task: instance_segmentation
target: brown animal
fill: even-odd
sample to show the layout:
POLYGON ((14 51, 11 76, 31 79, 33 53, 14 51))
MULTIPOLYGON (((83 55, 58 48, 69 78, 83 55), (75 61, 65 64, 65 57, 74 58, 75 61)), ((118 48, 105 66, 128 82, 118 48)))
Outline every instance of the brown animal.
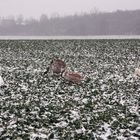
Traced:
POLYGON ((65 62, 63 60, 59 59, 55 59, 51 61, 50 65, 47 69, 44 74, 46 74, 50 71, 49 70, 54 74, 52 75, 60 75, 62 72, 63 71, 65 70, 66 66, 65 62))
POLYGON ((76 72, 70 71, 64 71, 62 75, 63 78, 74 83, 81 83, 84 79, 84 77, 82 76, 80 76, 82 75, 76 72))

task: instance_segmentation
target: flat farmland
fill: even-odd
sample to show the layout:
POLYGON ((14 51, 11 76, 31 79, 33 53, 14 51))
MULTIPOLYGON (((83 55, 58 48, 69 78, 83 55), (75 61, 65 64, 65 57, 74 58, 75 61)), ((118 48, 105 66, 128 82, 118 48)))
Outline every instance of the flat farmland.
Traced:
POLYGON ((2 72, 1 74, 7 87, 0 89, 0 139, 15 140, 15 139, 22 140, 30 139, 35 140, 49 139, 56 140, 91 140, 105 140, 109 139, 113 140, 127 140, 129 139, 140 140, 140 77, 134 78, 133 75, 135 67, 140 67, 140 40, 138 39, 125 40, 121 39, 103 39, 99 40, 94 40, 0 40, 0 64, 2 68, 2 72), (43 74, 50 62, 55 57, 59 57, 65 61, 69 70, 77 71, 86 77, 86 80, 81 84, 77 84, 71 83, 60 77, 53 76, 50 72, 46 75, 43 74))

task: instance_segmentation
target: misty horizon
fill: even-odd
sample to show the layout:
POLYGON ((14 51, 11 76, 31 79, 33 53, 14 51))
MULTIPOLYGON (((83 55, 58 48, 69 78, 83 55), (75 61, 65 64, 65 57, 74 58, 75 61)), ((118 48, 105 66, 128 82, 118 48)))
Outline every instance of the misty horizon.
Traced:
POLYGON ((17 20, 19 18, 23 18, 23 21, 30 20, 34 20, 39 21, 42 16, 46 16, 48 19, 63 18, 75 16, 81 16, 93 14, 98 14, 96 15, 100 14, 104 14, 111 13, 109 14, 119 12, 124 12, 131 11, 129 12, 133 11, 131 12, 135 11, 139 11, 140 9, 132 10, 122 10, 118 9, 114 11, 100 11, 96 8, 94 8, 94 9, 88 12, 80 11, 82 12, 76 13, 65 15, 61 15, 58 13, 57 12, 52 14, 53 15, 48 16, 50 15, 44 13, 40 14, 41 15, 37 18, 33 17, 34 16, 27 17, 22 14, 16 15, 17 16, 13 15, 5 16, 0 16, 0 20, 5 19, 9 20, 13 19, 17 20))
POLYGON ((23 35, 30 36, 63 36, 67 35, 71 36, 82 36, 103 35, 140 35, 140 27, 139 25, 140 21, 138 17, 140 17, 140 10, 126 11, 120 11, 120 10, 115 12, 109 13, 95 13, 97 12, 87 14, 68 16, 62 17, 58 16, 58 15, 52 18, 48 18, 46 15, 42 15, 39 20, 32 18, 25 20, 22 16, 17 18, 17 19, 10 17, 12 18, 1 18, 0 21, 0 34, 1 36, 6 35, 8 36, 11 35, 25 36, 23 35))
POLYGON ((24 0, 11 0, 13 1, 5 0, 0 0, 0 17, 11 17, 9 16, 17 17, 20 15, 22 15, 25 19, 33 17, 31 18, 39 19, 42 14, 44 14, 48 16, 50 19, 50 17, 54 17, 58 15, 62 17, 70 15, 81 14, 81 13, 100 12, 113 12, 119 10, 135 10, 140 9, 140 1, 138 0, 114 0, 105 0, 107 1, 101 0, 73 0, 69 1, 63 0, 55 1, 57 0, 35 0, 37 1, 31 0, 30 1, 24 0))

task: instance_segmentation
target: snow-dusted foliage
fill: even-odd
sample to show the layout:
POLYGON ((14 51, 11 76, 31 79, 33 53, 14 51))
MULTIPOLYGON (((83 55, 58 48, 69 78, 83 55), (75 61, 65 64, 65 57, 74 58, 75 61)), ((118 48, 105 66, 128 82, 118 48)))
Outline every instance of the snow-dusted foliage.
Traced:
POLYGON ((1 74, 5 82, 6 87, 0 89, 0 139, 8 139, 12 140, 16 139, 21 140, 31 139, 32 140, 38 139, 67 140, 93 139, 101 140, 116 139, 121 140, 136 139, 140 139, 140 77, 134 78, 133 75, 136 67, 140 66, 140 40, 29 40, 0 40, 0 64, 3 69, 1 74), (68 69, 79 72, 86 77, 84 82, 77 84, 72 83, 61 77, 52 75, 51 73, 44 75, 44 72, 50 63, 51 60, 56 56, 61 59, 65 60, 68 69))

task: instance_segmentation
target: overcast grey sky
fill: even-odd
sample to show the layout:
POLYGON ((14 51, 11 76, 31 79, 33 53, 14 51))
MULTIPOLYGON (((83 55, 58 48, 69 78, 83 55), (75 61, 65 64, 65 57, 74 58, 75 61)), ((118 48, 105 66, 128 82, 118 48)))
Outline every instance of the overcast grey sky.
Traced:
POLYGON ((140 9, 140 0, 0 0, 0 16, 9 16, 13 15, 16 16, 21 14, 25 17, 27 18, 30 17, 38 18, 41 14, 48 14, 46 15, 51 16, 56 13, 57 13, 60 15, 66 15, 83 12, 89 12, 93 10, 96 8, 100 11, 115 11, 118 9, 125 10, 129 10, 140 9))

